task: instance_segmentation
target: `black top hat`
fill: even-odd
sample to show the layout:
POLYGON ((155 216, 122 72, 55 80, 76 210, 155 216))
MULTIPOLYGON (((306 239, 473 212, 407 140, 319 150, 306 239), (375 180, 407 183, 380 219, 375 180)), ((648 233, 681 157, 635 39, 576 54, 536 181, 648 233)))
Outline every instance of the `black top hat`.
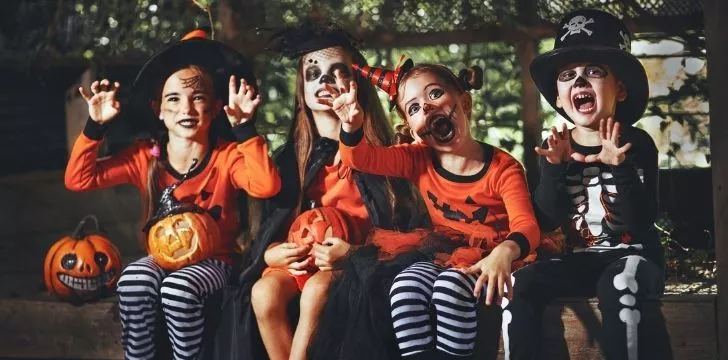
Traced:
MULTIPOLYGON (((159 96, 158 92, 166 79, 172 74, 187 65, 196 65, 205 69, 212 77, 215 89, 216 97, 224 100, 228 99, 228 92, 229 76, 234 75, 238 78, 244 78, 250 86, 255 86, 256 82, 252 62, 234 49, 218 41, 201 38, 193 38, 173 43, 155 54, 144 64, 133 82, 131 96, 131 103, 135 121, 141 120, 146 122, 142 127, 147 128, 153 124, 160 126, 159 121, 154 121, 151 125, 147 122, 150 116, 155 118, 150 105, 150 100, 158 100, 159 96)), ((151 128, 152 132, 156 132, 159 128, 151 128)), ((230 128, 228 121, 223 121, 230 128)))
MULTIPOLYGON (((274 33, 269 40, 270 44, 266 49, 278 52, 289 58, 296 58, 308 53, 326 48, 340 46, 350 50, 357 51, 357 44, 360 42, 356 39, 339 25, 333 22, 317 22, 309 20, 297 26, 283 28, 274 33)), ((261 30, 275 30, 273 29, 258 29, 261 30)))
POLYGON ((639 119, 644 112, 649 96, 648 82, 645 70, 637 58, 631 54, 631 36, 624 23, 611 14, 599 10, 584 9, 572 12, 564 16, 559 26, 555 41, 554 49, 535 58, 530 65, 531 75, 538 88, 554 109, 571 121, 563 110, 555 106, 557 94, 556 83, 559 69, 568 64, 578 62, 591 62, 609 65, 616 75, 625 85, 627 92, 627 98, 617 104, 615 119, 625 125, 631 125, 639 119))

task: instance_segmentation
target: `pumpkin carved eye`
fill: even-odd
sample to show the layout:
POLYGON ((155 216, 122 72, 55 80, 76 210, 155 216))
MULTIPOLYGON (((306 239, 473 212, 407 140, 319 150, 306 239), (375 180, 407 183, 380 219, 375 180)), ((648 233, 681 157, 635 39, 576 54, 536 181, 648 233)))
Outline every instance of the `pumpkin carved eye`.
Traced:
POLYGON ((61 262, 62 267, 67 270, 71 270, 75 267, 77 260, 77 256, 74 254, 67 254, 62 257, 61 262))
POLYGON ((108 262, 108 256, 105 254, 100 252, 96 252, 94 258, 95 261, 103 270, 108 262))

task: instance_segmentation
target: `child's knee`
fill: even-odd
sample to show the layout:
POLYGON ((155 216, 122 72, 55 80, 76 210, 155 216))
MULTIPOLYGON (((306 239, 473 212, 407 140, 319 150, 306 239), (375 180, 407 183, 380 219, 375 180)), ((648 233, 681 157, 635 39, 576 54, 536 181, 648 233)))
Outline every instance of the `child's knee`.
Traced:
POLYGON ((658 299, 662 292, 662 279, 661 272, 657 266, 649 260, 639 255, 630 255, 622 258, 609 265, 603 272, 598 280, 597 289, 597 294, 600 301, 619 301, 629 305, 633 302, 639 299, 658 299))
POLYGON ((327 295, 332 276, 330 271, 322 272, 320 271, 311 277, 306 283, 302 291, 300 302, 301 309, 303 310, 318 307, 322 304, 327 295))
POLYGON ((155 276, 144 274, 140 274, 133 272, 122 271, 119 279, 117 283, 117 293, 122 297, 129 293, 133 293, 133 296, 137 298, 143 296, 156 298, 160 287, 159 281, 155 276))
POLYGON ((264 276, 255 283, 251 291, 251 301, 254 312, 258 318, 265 318, 285 310, 287 304, 282 295, 284 292, 285 284, 276 277, 272 276, 264 276))

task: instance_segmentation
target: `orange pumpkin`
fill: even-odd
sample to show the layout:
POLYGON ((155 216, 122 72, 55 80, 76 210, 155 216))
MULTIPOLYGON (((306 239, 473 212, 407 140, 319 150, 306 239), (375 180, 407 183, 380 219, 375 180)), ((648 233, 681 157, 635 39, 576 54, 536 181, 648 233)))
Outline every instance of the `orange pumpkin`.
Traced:
MULTIPOLYGON (((288 241, 303 246, 313 245, 313 243, 322 243, 326 238, 333 237, 340 238, 351 243, 357 243, 358 236, 356 236, 355 227, 352 220, 349 215, 333 207, 319 207, 304 212, 296 218, 289 230, 288 241)), ((317 267, 311 265, 312 270, 317 267)))
POLYGON ((111 293, 120 275, 121 269, 121 259, 118 249, 105 237, 99 234, 98 220, 92 214, 81 221, 72 235, 61 238, 52 245, 46 255, 44 263, 44 281, 48 290, 62 300, 74 303, 82 303, 96 300, 111 293), (95 222, 95 231, 82 233, 82 229, 90 218, 95 222))
POLYGON ((213 244, 220 244, 220 235, 218 225, 212 217, 204 212, 194 212, 190 211, 172 215, 163 218, 152 225, 148 232, 148 247, 149 253, 162 268, 169 271, 173 271, 209 258, 213 251, 213 244))

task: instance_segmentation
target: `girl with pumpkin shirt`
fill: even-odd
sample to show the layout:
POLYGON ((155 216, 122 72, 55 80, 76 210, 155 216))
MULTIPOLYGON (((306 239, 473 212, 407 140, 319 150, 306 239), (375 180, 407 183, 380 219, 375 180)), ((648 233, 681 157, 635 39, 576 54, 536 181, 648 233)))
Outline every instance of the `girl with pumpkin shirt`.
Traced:
POLYGON ((361 109, 357 102, 358 85, 337 74, 337 86, 326 86, 334 98, 326 100, 342 121, 340 151, 344 163, 365 172, 408 179, 418 187, 424 199, 436 232, 459 235, 464 243, 449 254, 432 261, 416 262, 395 277, 390 290, 391 313, 400 354, 407 358, 445 358, 470 356, 475 346, 477 305, 482 298, 487 306, 511 291, 511 262, 524 258, 539 245, 539 232, 523 170, 519 162, 502 150, 475 140, 471 137, 469 122, 473 101, 467 90, 482 84, 482 73, 471 69, 458 78, 445 66, 424 64, 413 67, 409 59, 393 73, 360 65, 361 72, 385 89, 396 104, 400 116, 406 120, 416 143, 382 147, 363 139, 361 109), (434 327, 430 318, 430 302, 434 307, 434 327))
POLYGON ((144 104, 145 112, 134 116, 154 116, 155 140, 140 141, 117 154, 97 160, 97 155, 107 123, 120 115, 120 102, 115 98, 120 84, 104 80, 92 83, 91 92, 81 87, 80 93, 88 103, 90 118, 73 147, 65 174, 65 184, 70 190, 83 191, 129 183, 140 189, 146 206, 145 217, 148 221, 156 210, 157 214, 145 228, 155 221, 164 221, 163 210, 154 208, 163 187, 163 197, 177 198, 205 212, 213 218, 219 228, 219 243, 204 243, 211 234, 204 229, 184 229, 197 233, 200 244, 210 247, 207 257, 175 271, 166 270, 150 256, 131 263, 122 272, 117 288, 125 359, 152 359, 155 355, 154 335, 160 307, 166 322, 174 358, 191 358, 199 354, 204 326, 203 307, 206 298, 225 285, 231 270, 231 256, 240 225, 236 199, 238 188, 253 196, 267 199, 280 191, 280 177, 269 156, 265 140, 256 134, 252 116, 261 99, 251 84, 256 83, 249 62, 234 50, 218 42, 205 39, 189 39, 169 46, 152 57, 138 74, 134 84, 132 99, 144 104), (237 142, 224 141, 221 136, 227 125, 220 114, 223 108, 237 142), (228 105, 222 106, 226 94, 228 105), (236 74, 241 77, 239 88, 236 74))
POLYGON ((328 238, 321 244, 305 247, 285 242, 289 228, 298 215, 306 209, 325 206, 337 208, 353 219, 356 226, 353 237, 360 239, 372 226, 392 229, 409 228, 408 204, 412 203, 412 194, 405 183, 354 171, 342 164, 338 152, 339 120, 328 105, 319 103, 319 99, 331 97, 323 87, 334 82, 334 71, 341 71, 344 76, 361 84, 360 101, 363 105, 364 136, 374 144, 389 145, 393 136, 374 88, 352 72, 351 63, 365 60, 353 45, 349 35, 335 24, 309 24, 278 33, 279 51, 290 57, 299 59, 296 80, 296 110, 287 141, 275 158, 285 185, 278 195, 263 203, 261 228, 243 260, 244 267, 239 279, 238 294, 243 298, 244 316, 239 316, 242 323, 225 332, 244 334, 230 341, 236 354, 245 359, 305 359, 309 340, 316 326, 332 277, 332 270, 352 249, 351 239, 328 238), (300 294, 300 313, 295 331, 291 327, 288 313, 289 303, 300 294), (314 273, 303 270, 312 266, 321 270, 314 273), (395 210, 395 202, 403 207, 395 210), (301 275, 305 281, 296 280, 301 275))

